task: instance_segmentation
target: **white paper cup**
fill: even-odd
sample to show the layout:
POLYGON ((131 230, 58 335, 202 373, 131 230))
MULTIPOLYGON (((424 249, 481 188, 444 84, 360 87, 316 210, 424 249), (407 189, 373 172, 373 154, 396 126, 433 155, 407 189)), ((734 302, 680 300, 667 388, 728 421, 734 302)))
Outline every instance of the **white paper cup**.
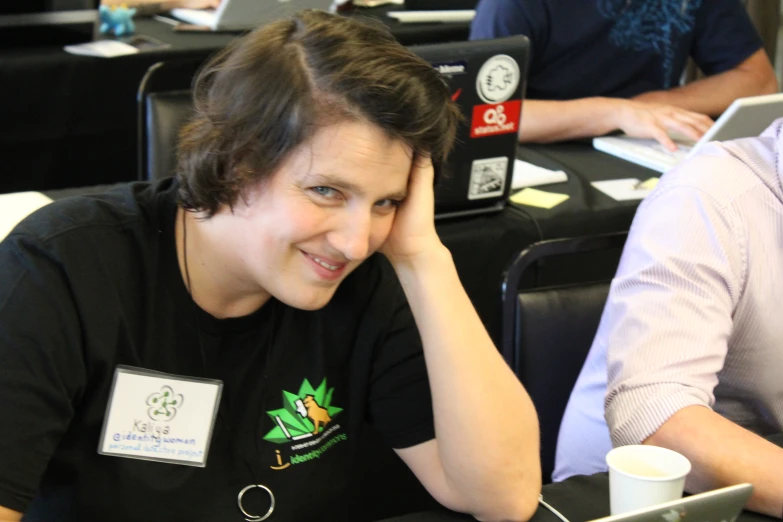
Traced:
POLYGON ((686 475, 691 471, 691 465, 688 459, 675 451, 655 446, 637 445, 616 447, 607 454, 606 460, 609 470, 611 515, 615 515, 682 498, 686 475))

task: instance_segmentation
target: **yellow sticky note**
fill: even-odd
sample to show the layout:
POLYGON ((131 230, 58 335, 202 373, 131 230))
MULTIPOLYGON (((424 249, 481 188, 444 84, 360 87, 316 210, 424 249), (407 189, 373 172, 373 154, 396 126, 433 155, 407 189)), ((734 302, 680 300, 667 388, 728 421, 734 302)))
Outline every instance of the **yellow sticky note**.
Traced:
POLYGON ((639 189, 650 190, 654 189, 657 185, 659 181, 659 177, 652 177, 640 183, 637 187, 639 189))
POLYGON ((553 193, 540 190, 528 187, 515 194, 508 199, 514 203, 542 208, 549 209, 567 200, 570 196, 565 194, 553 193))

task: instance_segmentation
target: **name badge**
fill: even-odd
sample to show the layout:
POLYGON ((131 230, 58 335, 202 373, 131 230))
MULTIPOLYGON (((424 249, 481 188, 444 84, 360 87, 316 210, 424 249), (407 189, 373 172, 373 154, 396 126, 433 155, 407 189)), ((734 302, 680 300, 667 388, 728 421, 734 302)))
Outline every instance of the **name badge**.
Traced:
POLYGON ((206 460, 223 385, 222 381, 187 377, 120 365, 116 368, 98 449, 100 454, 202 467, 206 466, 206 460))

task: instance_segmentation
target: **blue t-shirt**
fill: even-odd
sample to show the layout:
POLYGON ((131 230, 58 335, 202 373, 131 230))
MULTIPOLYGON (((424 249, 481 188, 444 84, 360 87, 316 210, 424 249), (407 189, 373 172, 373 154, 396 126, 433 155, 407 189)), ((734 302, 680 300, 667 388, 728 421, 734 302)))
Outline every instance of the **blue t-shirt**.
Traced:
POLYGON ((480 0, 469 38, 474 40, 521 34, 528 36, 532 42, 528 76, 527 97, 535 99, 564 100, 594 96, 629 97, 645 92, 676 87, 690 55, 705 74, 712 75, 732 69, 762 47, 762 42, 740 0, 480 0))

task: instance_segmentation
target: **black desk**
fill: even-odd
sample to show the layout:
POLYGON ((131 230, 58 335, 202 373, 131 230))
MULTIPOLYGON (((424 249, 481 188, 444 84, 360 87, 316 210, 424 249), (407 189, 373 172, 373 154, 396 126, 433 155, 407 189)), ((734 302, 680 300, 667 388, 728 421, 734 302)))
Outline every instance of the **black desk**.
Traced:
MULTIPOLYGON (((543 499, 571 522, 585 522, 610 515, 608 473, 599 473, 591 476, 576 476, 559 483, 553 483, 543 486, 543 499)), ((387 519, 382 522, 452 522, 476 520, 466 515, 454 513, 444 509, 418 513, 387 519)), ((767 522, 780 519, 744 510, 738 518, 738 522, 767 522)), ((530 522, 562 522, 547 509, 540 505, 530 522)), ((783 448, 783 432, 768 437, 768 440, 783 448)))
MULTIPOLYGON (((170 25, 150 19, 138 19, 137 34, 150 36, 172 45, 168 49, 109 59, 76 56, 68 54, 59 47, 21 50, 3 50, 0 55, 0 155, 3 159, 0 193, 30 190, 47 190, 136 180, 136 92, 141 79, 148 68, 158 61, 176 59, 205 59, 213 52, 223 47, 237 35, 226 33, 174 33, 170 25)), ((469 24, 402 24, 384 15, 389 7, 359 10, 357 14, 374 16, 386 23, 398 39, 405 44, 467 39, 469 24)))
POLYGON ((531 217, 539 222, 544 238, 573 237, 627 230, 640 201, 616 201, 589 185, 594 181, 630 178, 636 178, 642 181, 661 174, 593 149, 590 139, 554 144, 521 146, 518 151, 518 158, 546 168, 565 171, 568 176, 567 182, 536 188, 570 195, 570 199, 549 210, 530 207, 524 207, 531 217))
MULTIPOLYGON (((573 477, 560 483, 555 483, 544 486, 542 491, 545 501, 560 512, 566 518, 571 522, 586 522, 609 515, 609 482, 607 473, 601 473, 590 476, 581 476, 573 477)), ((381 522, 453 522, 476 521, 472 516, 451 512, 443 509, 417 513, 386 519, 381 522)), ((748 511, 743 511, 736 521, 741 522, 770 522, 778 519, 748 511)), ((544 507, 540 506, 530 522, 562 522, 556 516, 544 507)))
MULTIPOLYGON (((592 476, 581 476, 573 477, 563 482, 550 484, 543 487, 544 500, 558 511, 571 522, 586 522, 609 515, 609 482, 607 473, 600 473, 592 476)), ((476 521, 473 517, 448 511, 444 509, 411 514, 387 519, 382 522, 451 522, 476 521)), ((736 522, 769 522, 779 519, 748 511, 743 511, 736 522)), ((562 522, 546 508, 540 506, 530 522, 562 522)))
POLYGON ((136 92, 141 79, 148 68, 157 61, 178 58, 205 58, 216 49, 225 46, 234 36, 226 34, 197 34, 173 33, 168 25, 148 19, 139 19, 137 25, 138 33, 149 35, 172 45, 170 49, 108 59, 73 56, 58 48, 5 51, 0 54, 0 153, 4 160, 3 175, 0 179, 0 192, 28 190, 43 190, 108 183, 136 179, 136 92))

